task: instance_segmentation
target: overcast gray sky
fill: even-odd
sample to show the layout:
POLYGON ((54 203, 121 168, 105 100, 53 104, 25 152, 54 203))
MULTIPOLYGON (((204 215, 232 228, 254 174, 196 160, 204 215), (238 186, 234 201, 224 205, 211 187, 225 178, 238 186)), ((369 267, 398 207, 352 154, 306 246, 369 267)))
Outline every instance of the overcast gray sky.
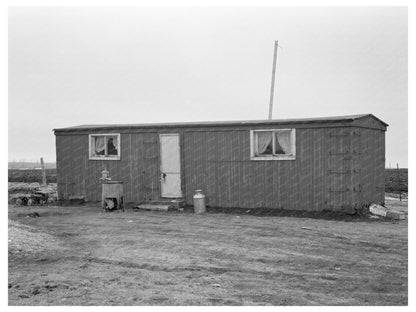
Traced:
POLYGON ((42 156, 48 161, 55 161, 55 139, 51 129, 82 124, 127 123, 182 121, 267 119, 274 39, 279 41, 275 101, 274 118, 331 116, 372 113, 390 125, 386 134, 386 166, 398 164, 407 168, 407 145, 408 141, 407 118, 407 9, 403 7, 336 7, 208 8, 125 8, 85 7, 79 8, 15 7, 9 10, 9 160, 37 160, 42 156))

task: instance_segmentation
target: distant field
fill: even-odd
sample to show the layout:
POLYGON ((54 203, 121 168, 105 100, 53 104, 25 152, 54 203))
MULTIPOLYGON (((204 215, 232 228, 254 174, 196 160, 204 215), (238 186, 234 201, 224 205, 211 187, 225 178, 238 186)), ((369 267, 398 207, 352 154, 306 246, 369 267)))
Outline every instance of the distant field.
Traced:
MULTIPOLYGON (((8 169, 37 169, 41 168, 41 166, 40 162, 8 162, 8 169)), ((56 167, 56 163, 54 162, 45 162, 44 165, 46 169, 55 169, 56 167)))
MULTIPOLYGON (((8 182, 26 182, 31 183, 36 182, 41 183, 42 181, 42 173, 40 169, 29 169, 25 170, 17 169, 9 169, 8 172, 8 182)), ((57 181, 56 173, 56 169, 46 169, 46 175, 48 184, 49 183, 56 183, 57 181)))
POLYGON ((398 175, 397 169, 386 169, 385 178, 386 193, 387 192, 408 192, 408 169, 399 169, 399 173, 398 175))

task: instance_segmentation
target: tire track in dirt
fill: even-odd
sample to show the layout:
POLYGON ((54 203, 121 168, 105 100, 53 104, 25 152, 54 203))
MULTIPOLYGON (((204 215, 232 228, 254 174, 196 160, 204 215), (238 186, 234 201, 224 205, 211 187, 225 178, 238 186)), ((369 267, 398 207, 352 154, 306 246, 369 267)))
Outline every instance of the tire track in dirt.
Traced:
POLYGON ((348 276, 345 276, 346 272, 330 272, 326 275, 318 275, 314 272, 300 272, 293 270, 283 270, 273 267, 274 271, 269 271, 250 269, 245 268, 241 269, 229 268, 213 266, 198 266, 196 265, 184 267, 169 267, 151 264, 140 264, 128 261, 114 260, 95 257, 85 257, 69 256, 71 257, 60 258, 56 261, 66 261, 83 262, 83 267, 86 268, 88 263, 112 265, 122 267, 156 272, 160 271, 169 273, 170 272, 174 273, 181 272, 186 273, 190 272, 213 273, 218 275, 227 274, 247 274, 256 276, 257 278, 261 277, 266 279, 287 278, 305 279, 305 275, 315 278, 330 280, 344 279, 348 276))

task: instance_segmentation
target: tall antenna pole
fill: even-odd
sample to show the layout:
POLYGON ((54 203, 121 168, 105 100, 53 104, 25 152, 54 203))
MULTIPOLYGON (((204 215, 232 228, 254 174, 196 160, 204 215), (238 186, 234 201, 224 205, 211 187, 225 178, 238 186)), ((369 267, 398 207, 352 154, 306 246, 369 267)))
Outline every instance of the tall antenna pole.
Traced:
POLYGON ((271 120, 272 119, 273 105, 274 87, 275 83, 275 76, 276 64, 277 56, 278 42, 277 40, 275 41, 274 52, 273 65, 272 74, 271 91, 270 95, 269 114, 269 118, 267 119, 271 120))

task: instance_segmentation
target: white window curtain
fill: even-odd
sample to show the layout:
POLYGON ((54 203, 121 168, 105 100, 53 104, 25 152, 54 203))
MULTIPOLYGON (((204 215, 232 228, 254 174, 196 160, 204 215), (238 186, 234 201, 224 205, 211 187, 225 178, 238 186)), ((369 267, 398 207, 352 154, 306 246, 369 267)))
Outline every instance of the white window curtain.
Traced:
POLYGON ((270 132, 257 132, 257 153, 260 154, 264 153, 269 145, 271 144, 272 140, 272 133, 270 132))
POLYGON ((105 138, 102 136, 99 136, 95 137, 95 153, 98 154, 104 154, 105 146, 105 138))
MULTIPOLYGON (((275 137, 276 141, 280 146, 285 154, 291 154, 291 147, 290 136, 290 132, 275 132, 275 137)), ((279 151, 274 151, 277 152, 279 151)))

